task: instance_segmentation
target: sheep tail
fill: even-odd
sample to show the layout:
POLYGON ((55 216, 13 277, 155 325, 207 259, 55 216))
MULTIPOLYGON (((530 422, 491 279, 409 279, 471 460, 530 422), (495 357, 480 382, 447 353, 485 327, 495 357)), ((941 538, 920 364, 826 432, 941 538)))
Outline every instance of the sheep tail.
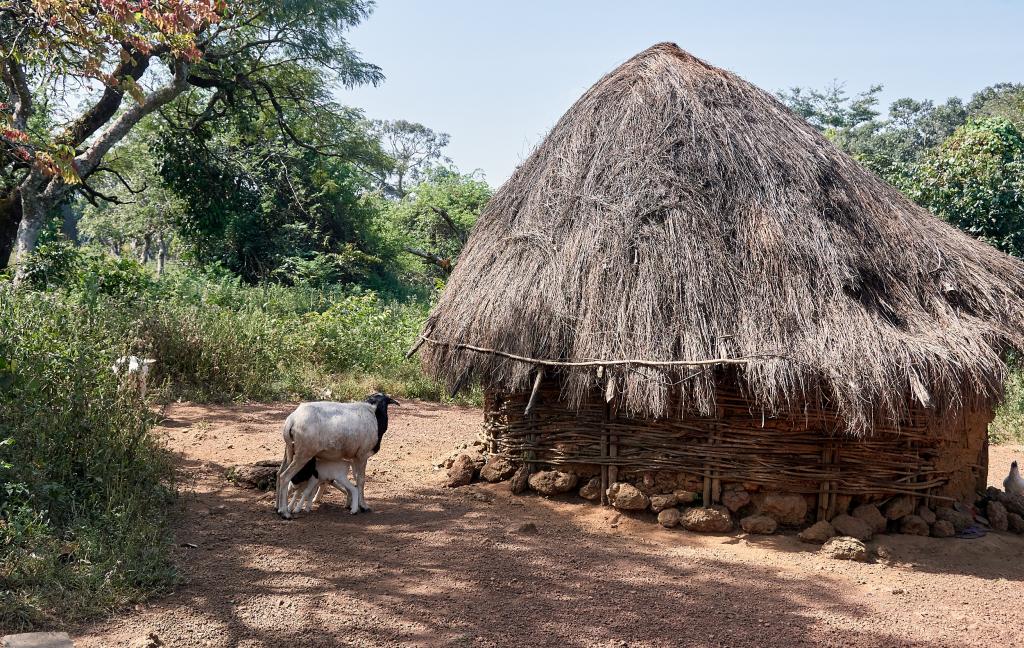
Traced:
POLYGON ((278 474, 282 474, 292 460, 294 451, 294 436, 292 430, 293 421, 290 415, 284 423, 282 430, 282 435, 284 442, 285 449, 281 467, 278 474))

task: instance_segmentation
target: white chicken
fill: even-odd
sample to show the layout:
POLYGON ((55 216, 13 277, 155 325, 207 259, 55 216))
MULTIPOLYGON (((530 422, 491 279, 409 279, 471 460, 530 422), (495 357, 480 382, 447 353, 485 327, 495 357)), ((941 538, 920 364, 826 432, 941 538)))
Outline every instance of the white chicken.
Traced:
POLYGON ((1011 465, 1010 473, 1003 482, 1004 489, 1006 493, 1024 496, 1024 479, 1020 474, 1017 461, 1013 461, 1011 465))

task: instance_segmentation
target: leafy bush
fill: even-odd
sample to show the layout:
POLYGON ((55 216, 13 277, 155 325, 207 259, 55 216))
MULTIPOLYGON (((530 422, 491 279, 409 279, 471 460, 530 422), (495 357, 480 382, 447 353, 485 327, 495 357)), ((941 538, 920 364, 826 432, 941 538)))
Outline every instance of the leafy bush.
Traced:
POLYGON ((996 411, 996 415, 989 428, 989 441, 995 444, 1010 443, 1024 443, 1024 370, 1018 367, 1011 373, 1006 385, 1005 397, 1003 403, 996 411))
POLYGON ((167 457, 148 433, 153 421, 143 403, 120 391, 110 366, 135 333, 130 316, 108 304, 67 300, 61 294, 17 293, 0 284, 0 412, 0 482, 0 628, 12 630, 42 623, 51 624, 113 609, 173 583, 176 575, 169 557, 168 505, 172 500, 171 467, 167 457))

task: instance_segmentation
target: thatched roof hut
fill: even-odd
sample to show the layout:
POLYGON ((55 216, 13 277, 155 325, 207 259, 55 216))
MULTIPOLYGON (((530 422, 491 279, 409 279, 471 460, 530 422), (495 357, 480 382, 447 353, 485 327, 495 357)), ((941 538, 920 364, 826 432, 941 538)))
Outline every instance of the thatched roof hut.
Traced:
POLYGON ((826 435, 870 436, 881 426, 895 429, 915 416, 990 407, 1001 396, 1007 348, 1024 348, 1024 264, 946 224, 870 173, 768 93, 665 42, 636 55, 602 79, 579 99, 493 198, 481 216, 439 302, 424 328, 423 366, 451 386, 478 377, 490 394, 528 393, 539 369, 558 384, 558 402, 577 412, 598 394, 608 394, 616 416, 649 420, 714 417, 720 406, 722 380, 734 386, 756 416, 805 415, 809 406, 834 414, 833 425, 820 428, 826 435))

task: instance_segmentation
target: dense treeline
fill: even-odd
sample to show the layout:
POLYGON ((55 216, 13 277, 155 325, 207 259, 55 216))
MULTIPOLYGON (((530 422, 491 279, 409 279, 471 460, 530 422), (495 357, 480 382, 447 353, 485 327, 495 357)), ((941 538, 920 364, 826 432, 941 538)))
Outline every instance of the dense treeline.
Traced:
MULTIPOLYGON (((381 81, 384 73, 349 47, 344 32, 368 17, 373 4, 365 0, 238 1, 166 0, 157 3, 11 0, 0 5, 0 318, 0 630, 48 624, 109 610, 167 587, 177 580, 168 552, 174 486, 171 462, 147 433, 155 421, 154 407, 175 397, 195 400, 348 399, 379 389, 403 396, 440 400, 447 396, 404 356, 492 191, 479 174, 459 172, 444 154, 450 137, 410 120, 381 121, 337 101, 338 88, 381 81), (122 389, 110 367, 116 357, 129 354, 157 358, 147 400, 122 389)), ((794 88, 779 97, 858 160, 941 217, 1013 255, 1024 256, 1024 85, 1000 84, 942 104, 902 98, 881 115, 877 87, 850 98, 839 85, 822 91, 794 88)), ((997 439, 1014 435, 1024 417, 1018 377, 992 433, 997 439)))

